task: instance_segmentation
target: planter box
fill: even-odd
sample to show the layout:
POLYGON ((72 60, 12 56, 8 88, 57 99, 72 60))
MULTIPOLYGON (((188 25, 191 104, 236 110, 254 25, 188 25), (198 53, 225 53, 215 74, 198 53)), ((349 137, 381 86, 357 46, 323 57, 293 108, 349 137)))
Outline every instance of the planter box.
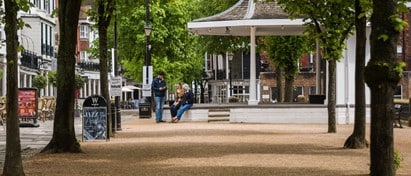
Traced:
POLYGON ((309 103, 312 104, 324 104, 324 101, 326 97, 325 95, 309 95, 309 103))

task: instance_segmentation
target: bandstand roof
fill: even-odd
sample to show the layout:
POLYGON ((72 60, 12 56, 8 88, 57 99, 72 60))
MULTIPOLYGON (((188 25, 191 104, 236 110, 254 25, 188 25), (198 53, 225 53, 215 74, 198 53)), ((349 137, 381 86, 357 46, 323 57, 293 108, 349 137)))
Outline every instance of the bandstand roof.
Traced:
POLYGON ((250 0, 239 0, 237 3, 225 11, 213 16, 203 18, 194 20, 188 23, 189 31, 197 35, 213 35, 250 36, 250 27, 255 27, 256 31, 255 36, 281 35, 302 35, 304 29, 303 25, 304 23, 302 19, 297 19, 293 20, 289 19, 289 15, 283 11, 281 7, 275 2, 265 2, 250 0))

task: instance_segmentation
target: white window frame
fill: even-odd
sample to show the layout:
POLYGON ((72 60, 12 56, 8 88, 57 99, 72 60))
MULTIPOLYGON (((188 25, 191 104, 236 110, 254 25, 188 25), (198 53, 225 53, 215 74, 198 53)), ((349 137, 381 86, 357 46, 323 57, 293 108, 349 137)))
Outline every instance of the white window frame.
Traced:
POLYGON ((84 60, 84 61, 88 60, 87 56, 87 52, 85 51, 80 51, 80 60, 84 60))
POLYGON ((41 5, 40 0, 34 0, 34 2, 33 2, 35 7, 38 7, 36 8, 41 9, 41 5))
POLYGON ((393 91, 395 91, 394 94, 394 98, 397 98, 402 99, 403 86, 402 85, 398 85, 396 90, 393 91), (397 90, 400 89, 400 94, 397 94, 397 90))
POLYGON ((89 26, 87 25, 80 25, 80 38, 88 38, 89 36, 89 26))

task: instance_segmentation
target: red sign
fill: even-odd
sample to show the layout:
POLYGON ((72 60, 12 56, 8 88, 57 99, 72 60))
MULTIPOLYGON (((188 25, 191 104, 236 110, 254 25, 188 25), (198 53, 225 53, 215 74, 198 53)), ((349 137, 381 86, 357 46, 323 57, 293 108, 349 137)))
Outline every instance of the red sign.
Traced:
POLYGON ((37 89, 36 89, 22 88, 18 90, 18 116, 27 118, 28 117, 37 118, 37 89))

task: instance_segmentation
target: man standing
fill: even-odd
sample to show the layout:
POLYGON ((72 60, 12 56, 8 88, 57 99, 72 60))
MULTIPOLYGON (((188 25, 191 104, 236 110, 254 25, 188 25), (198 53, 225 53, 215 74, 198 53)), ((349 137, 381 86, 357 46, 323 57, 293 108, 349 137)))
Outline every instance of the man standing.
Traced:
POLYGON ((164 122, 166 121, 162 120, 163 110, 165 100, 165 96, 167 88, 166 86, 166 82, 164 79, 164 73, 160 71, 157 75, 158 75, 157 78, 154 79, 151 86, 152 86, 152 90, 154 91, 155 108, 156 118, 156 123, 164 122))

